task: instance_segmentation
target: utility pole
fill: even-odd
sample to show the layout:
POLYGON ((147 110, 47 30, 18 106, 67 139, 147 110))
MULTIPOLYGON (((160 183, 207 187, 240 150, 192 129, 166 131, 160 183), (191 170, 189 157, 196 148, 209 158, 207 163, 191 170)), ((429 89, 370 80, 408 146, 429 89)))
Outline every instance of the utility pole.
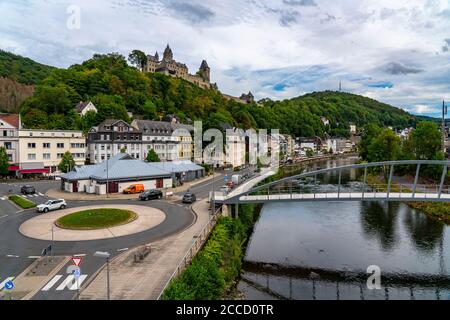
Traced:
POLYGON ((108 153, 106 156, 106 196, 108 199, 109 195, 109 180, 108 163, 108 153))
POLYGON ((443 151, 445 155, 446 150, 445 145, 446 136, 445 127, 445 116, 447 113, 447 107, 445 104, 445 100, 443 100, 442 105, 442 135, 443 151))

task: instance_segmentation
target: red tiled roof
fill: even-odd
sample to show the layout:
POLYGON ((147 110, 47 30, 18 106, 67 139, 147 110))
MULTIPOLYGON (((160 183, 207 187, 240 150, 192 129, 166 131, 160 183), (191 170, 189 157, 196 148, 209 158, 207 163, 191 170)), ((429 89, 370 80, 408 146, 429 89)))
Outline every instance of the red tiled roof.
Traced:
POLYGON ((19 128, 20 122, 19 114, 0 114, 0 120, 4 121, 13 126, 17 128, 19 128))

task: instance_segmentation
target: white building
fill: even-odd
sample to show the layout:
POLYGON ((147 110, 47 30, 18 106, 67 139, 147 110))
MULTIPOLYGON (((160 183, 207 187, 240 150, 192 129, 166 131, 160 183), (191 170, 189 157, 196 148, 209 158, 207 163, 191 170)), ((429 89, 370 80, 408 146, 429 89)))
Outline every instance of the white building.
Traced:
POLYGON ((9 169, 12 173, 17 173, 19 160, 19 156, 18 152, 19 148, 19 135, 18 133, 21 128, 21 120, 19 114, 0 114, 0 146, 5 148, 10 166, 9 169))
POLYGON ((238 167, 245 165, 246 151, 246 142, 245 138, 246 136, 244 130, 236 128, 231 129, 226 129, 226 137, 225 142, 226 140, 225 153, 225 164, 231 165, 233 168, 238 167))
POLYGON ((98 111, 94 104, 90 101, 85 102, 81 101, 80 101, 75 108, 76 108, 77 113, 81 116, 87 115, 86 114, 87 112, 92 111, 96 113, 98 112, 98 111))

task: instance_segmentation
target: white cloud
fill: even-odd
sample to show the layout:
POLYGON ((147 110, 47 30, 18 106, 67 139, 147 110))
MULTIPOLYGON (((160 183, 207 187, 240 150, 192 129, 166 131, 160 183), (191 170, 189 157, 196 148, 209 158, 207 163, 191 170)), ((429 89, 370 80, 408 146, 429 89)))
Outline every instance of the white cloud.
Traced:
POLYGON ((416 105, 435 106, 450 93, 450 50, 444 50, 450 35, 450 3, 446 0, 413 0, 401 3, 389 0, 350 0, 338 2, 323 0, 308 1, 248 0, 244 1, 156 0, 98 1, 80 0, 14 1, 0 1, 0 47, 32 58, 44 63, 64 67, 83 61, 97 52, 103 53, 118 51, 125 55, 137 48, 150 53, 163 50, 167 42, 171 44, 176 59, 186 63, 193 73, 205 57, 212 69, 212 78, 223 92, 239 95, 251 89, 258 98, 268 97, 283 99, 316 90, 337 89, 339 81, 343 81, 344 89, 355 93, 366 94, 380 100, 415 112, 432 113, 435 109, 419 109, 416 105), (67 18, 66 9, 71 3, 81 7, 81 30, 70 30, 65 27, 67 18), (369 87, 374 83, 393 83, 389 89, 369 87))

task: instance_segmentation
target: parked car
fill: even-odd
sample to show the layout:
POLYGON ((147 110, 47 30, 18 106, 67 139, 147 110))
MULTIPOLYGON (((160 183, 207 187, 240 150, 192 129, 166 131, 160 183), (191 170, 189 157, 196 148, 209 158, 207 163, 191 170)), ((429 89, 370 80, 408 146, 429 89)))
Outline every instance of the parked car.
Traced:
POLYGON ((63 199, 57 199, 55 200, 49 200, 43 204, 39 204, 37 207, 37 212, 46 212, 44 213, 54 210, 61 209, 65 209, 67 206, 67 204, 65 200, 63 199))
POLYGON ((139 200, 145 201, 153 199, 161 199, 163 196, 162 192, 160 190, 156 189, 150 189, 152 190, 147 190, 140 194, 139 196, 139 200))
POLYGON ((145 189, 143 184, 133 184, 124 189, 123 192, 125 194, 133 194, 140 193, 144 192, 145 189))
POLYGON ((185 193, 182 199, 182 202, 185 203, 192 203, 196 201, 196 197, 195 194, 188 192, 189 193, 185 193))
POLYGON ((21 193, 24 194, 35 194, 36 192, 35 187, 30 185, 25 185, 21 187, 21 193))

